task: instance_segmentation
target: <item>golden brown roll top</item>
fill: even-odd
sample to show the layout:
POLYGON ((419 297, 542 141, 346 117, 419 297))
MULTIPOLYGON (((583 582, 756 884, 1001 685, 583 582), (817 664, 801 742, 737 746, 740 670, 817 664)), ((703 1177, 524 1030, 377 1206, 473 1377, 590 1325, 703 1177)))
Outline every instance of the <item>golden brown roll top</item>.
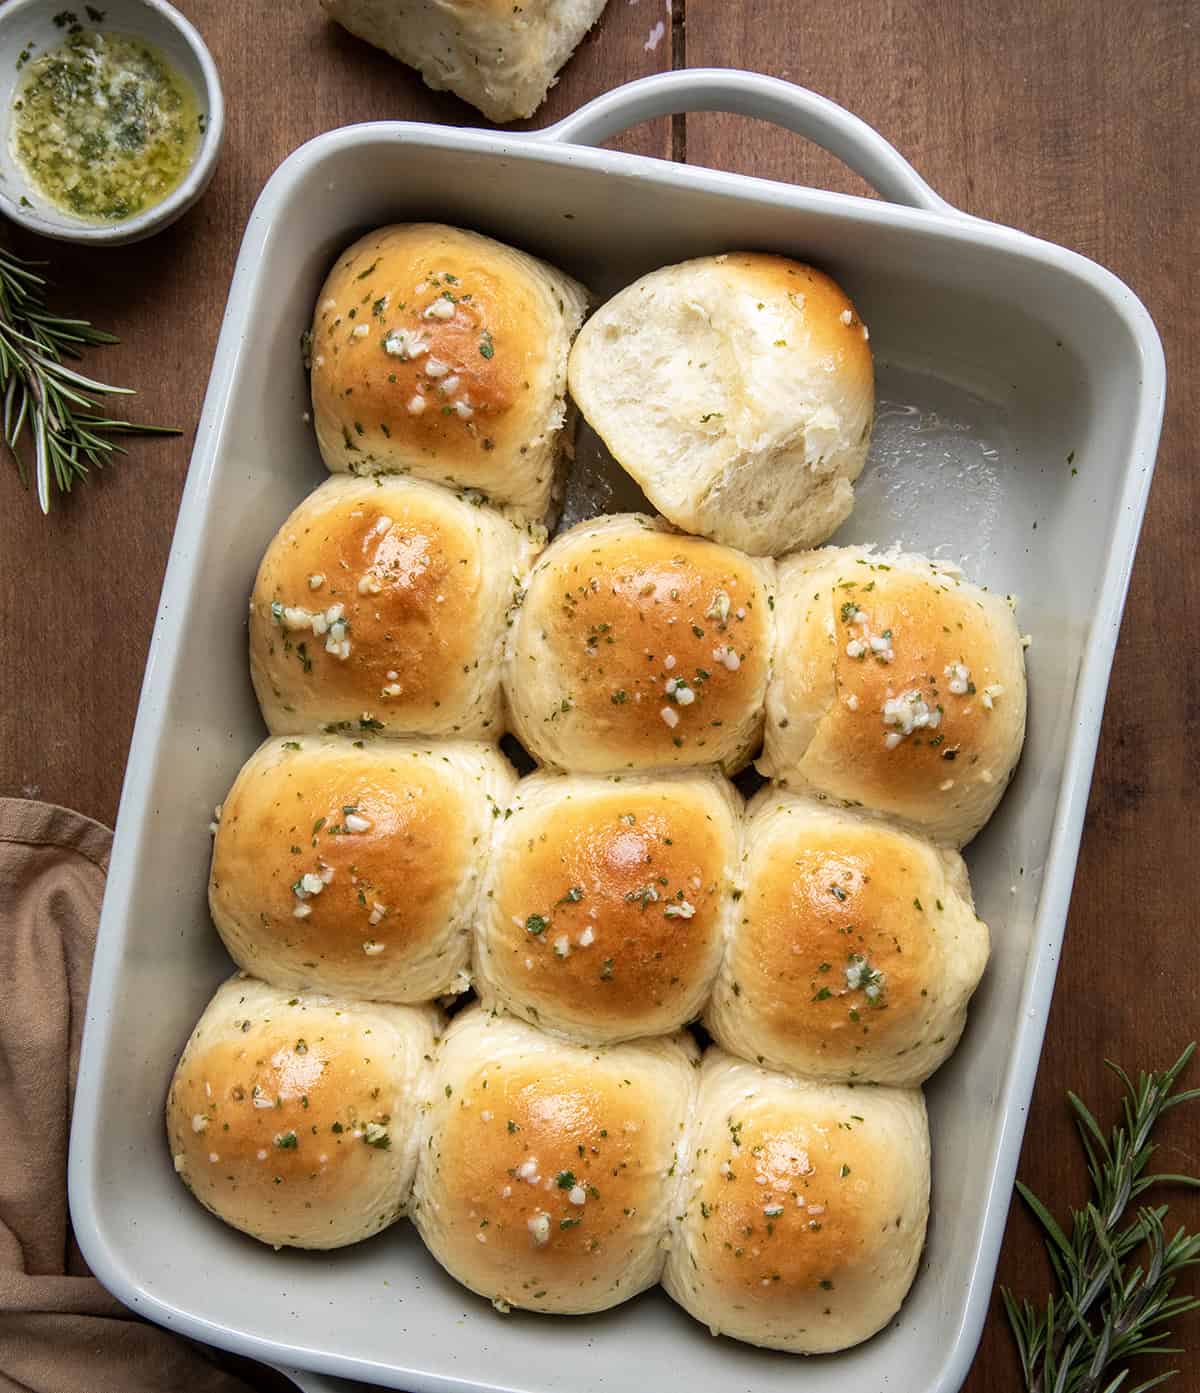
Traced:
POLYGON ((456 1279, 502 1308, 517 1307, 563 1315, 593 1312, 616 1305, 656 1282, 662 1270, 664 1238, 674 1210, 685 1127, 694 1091, 696 1050, 689 1036, 678 1036, 590 1050, 559 1042, 512 1018, 472 1008, 455 1018, 441 1044, 411 1214, 430 1252, 456 1279))
POLYGON ((699 1013, 717 971, 730 912, 739 848, 740 799, 733 787, 713 771, 611 776, 536 774, 519 784, 511 818, 497 823, 497 840, 477 928, 476 983, 485 1005, 495 1003, 547 1030, 586 1044, 673 1032, 699 1013))
POLYGON ((929 1141, 924 1103, 919 1091, 810 1084, 769 1072, 712 1049, 704 1058, 684 1196, 663 1279, 666 1290, 681 1306, 713 1331, 765 1347, 800 1353, 832 1352, 865 1340, 893 1318, 910 1286, 924 1241, 929 1195, 929 1141))
POLYGON ((587 306, 587 292, 577 282, 543 262, 479 234, 437 224, 402 224, 381 228, 359 240, 339 257, 318 298, 311 334, 311 382, 316 432, 323 457, 330 470, 357 473, 407 473, 435 482, 479 490, 494 502, 511 505, 526 519, 541 520, 549 508, 560 457, 572 434, 565 397, 567 355, 587 306))
POLYGON ((824 541, 852 511, 853 485, 865 462, 874 407, 873 365, 866 327, 842 289, 824 273, 791 259, 760 253, 732 252, 657 269, 624 289, 599 309, 580 332, 568 365, 571 391, 583 414, 656 508, 680 528, 761 555, 777 555, 824 541))
POLYGON ((966 1023, 967 1004, 988 962, 988 928, 975 914, 966 868, 959 855, 873 818, 779 791, 766 791, 753 802, 745 831, 742 898, 737 905, 728 946, 705 1020, 720 1045, 743 1057, 814 1080, 915 1085, 924 1081, 953 1051, 966 1023))
POLYGON ((197 1199, 223 1221, 271 1245, 327 1249, 359 1241, 387 1226, 406 1210, 416 1162, 418 1116, 427 1096, 429 1061, 439 1017, 434 1008, 375 1005, 308 994, 292 995, 240 974, 220 987, 198 1022, 177 1065, 167 1100, 166 1125, 175 1170, 197 1199))
POLYGON ((268 728, 277 735, 319 731, 498 738, 502 732, 498 666, 510 607, 526 564, 542 542, 488 507, 477 506, 433 485, 413 480, 336 478, 326 482, 297 507, 270 544, 260 567, 250 605, 250 657, 253 682, 268 728))
POLYGON ((330 735, 269 739, 244 766, 223 804, 215 838, 208 897, 213 920, 237 965, 279 988, 320 990, 376 1000, 416 1002, 467 989, 471 936, 482 870, 496 812, 506 805, 516 779, 509 765, 493 747, 473 742, 365 741, 330 735))
POLYGON ((617 515, 577 526, 558 538, 534 567, 512 635, 504 674, 512 726, 526 747, 544 764, 585 772, 715 763, 730 771, 744 764, 760 734, 772 639, 772 565, 712 543, 677 534, 641 515, 617 515))
POLYGON ((924 830, 935 839, 958 847, 971 840, 991 816, 1014 770, 1024 739, 1026 691, 1022 642, 1009 603, 963 580, 954 568, 914 556, 880 556, 865 548, 832 548, 789 558, 780 565, 777 648, 769 693, 763 772, 795 790, 811 790, 884 812, 924 830))

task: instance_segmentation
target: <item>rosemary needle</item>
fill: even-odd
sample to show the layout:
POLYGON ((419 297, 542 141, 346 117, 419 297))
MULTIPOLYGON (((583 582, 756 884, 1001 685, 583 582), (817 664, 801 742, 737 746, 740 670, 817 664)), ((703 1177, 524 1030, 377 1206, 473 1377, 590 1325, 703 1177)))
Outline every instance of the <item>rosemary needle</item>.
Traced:
POLYGON ((1164 1225, 1168 1206, 1137 1207, 1136 1216, 1122 1227, 1127 1208, 1149 1187, 1166 1182, 1200 1188, 1200 1179, 1185 1175, 1145 1173, 1156 1146, 1150 1138, 1157 1121, 1171 1108, 1200 1098, 1200 1089, 1174 1093, 1175 1084, 1197 1048, 1193 1042, 1171 1068, 1161 1073, 1139 1074, 1135 1083, 1118 1065, 1105 1061, 1124 1087, 1123 1119, 1106 1138, 1092 1113, 1073 1092, 1067 1095, 1087 1159, 1094 1197, 1083 1209, 1073 1210, 1070 1232, 1065 1231, 1036 1196, 1018 1181, 1017 1189, 1047 1234, 1046 1246, 1059 1292, 1049 1297, 1043 1310, 1003 1289, 1001 1294, 1018 1348, 1026 1390, 1033 1393, 1144 1393, 1171 1378, 1174 1371, 1162 1373, 1128 1387, 1128 1360, 1140 1355, 1179 1353, 1168 1346, 1168 1323, 1200 1305, 1200 1298, 1171 1295, 1178 1275, 1200 1263, 1200 1234, 1190 1235, 1182 1228, 1168 1239, 1164 1225))
POLYGON ((32 264, 0 248, 0 393, 3 401, 2 438, 16 464, 23 484, 28 482, 22 450, 23 437, 32 441, 37 495, 43 513, 49 513, 52 483, 64 494, 93 467, 102 467, 114 453, 126 453, 112 437, 121 434, 179 434, 178 430, 113 419, 101 412, 96 397, 134 394, 133 389, 106 384, 74 370, 64 360, 81 358, 84 347, 117 343, 116 337, 92 326, 88 321, 57 316, 47 308, 44 296, 45 281, 32 264))

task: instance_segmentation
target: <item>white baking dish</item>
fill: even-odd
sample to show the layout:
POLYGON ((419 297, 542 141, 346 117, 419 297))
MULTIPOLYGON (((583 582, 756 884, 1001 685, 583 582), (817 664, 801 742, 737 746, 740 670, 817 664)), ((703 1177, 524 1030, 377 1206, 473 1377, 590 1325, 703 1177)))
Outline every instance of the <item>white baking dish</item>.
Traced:
MULTIPOLYGON (((297 150, 272 178, 251 217, 237 268, 170 557, 125 784, 94 969, 73 1127, 70 1190, 75 1234, 98 1277, 133 1310, 194 1337, 268 1360, 410 1390, 789 1390, 800 1377, 813 1393, 958 1389, 974 1353, 989 1297, 1058 957, 1113 647, 1152 471, 1164 397, 1160 341, 1142 305, 1115 277, 1075 254, 950 210, 879 136, 836 106, 788 84, 747 74, 696 71, 647 79, 612 93, 536 137, 385 123, 334 131, 297 150), (933 1215, 925 1258, 911 1297, 889 1329, 854 1352, 803 1362, 713 1338, 655 1292, 602 1316, 565 1320, 498 1314, 440 1273, 407 1224, 340 1254, 275 1253, 222 1226, 191 1201, 171 1171, 160 1114, 173 1059, 228 963, 206 917, 209 813, 263 733, 247 675, 244 604, 260 554, 289 508, 323 476, 309 424, 297 346, 323 275, 337 251, 367 226, 420 217, 459 223, 529 248, 607 294, 653 266, 728 248, 757 247, 814 259, 844 282, 870 326, 882 401, 874 455, 845 535, 962 557, 974 578, 1021 596, 1020 619, 1030 634, 1031 724, 1022 768, 998 815, 968 855, 980 910, 993 927, 995 953, 960 1050, 928 1088, 935 1162, 933 1215), (862 200, 582 147, 638 120, 680 109, 726 109, 767 117, 821 142, 865 175, 891 202, 862 200)), ((622 505, 622 480, 602 471, 574 493, 574 512, 622 505)), ((599 447, 585 439, 582 467, 597 469, 599 447)))

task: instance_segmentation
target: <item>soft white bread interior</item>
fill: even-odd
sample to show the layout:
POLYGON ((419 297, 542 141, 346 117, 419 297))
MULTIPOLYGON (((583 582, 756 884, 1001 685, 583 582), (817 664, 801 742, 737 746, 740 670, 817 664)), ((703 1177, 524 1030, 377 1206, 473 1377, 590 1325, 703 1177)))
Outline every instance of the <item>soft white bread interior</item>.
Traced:
POLYGON ((495 810, 506 806, 516 780, 512 768, 493 746, 475 742, 357 741, 330 735, 267 740, 244 766, 223 803, 215 836, 208 897, 213 920, 236 964, 279 988, 317 990, 375 1000, 412 1003, 467 989, 472 929, 495 810))
POLYGON ((271 542, 261 563, 250 603, 249 631, 251 676, 268 729, 277 736, 321 732, 440 735, 496 739, 502 734, 499 670, 509 611, 528 563, 543 541, 541 528, 525 529, 489 507, 474 505, 444 489, 416 479, 336 477, 319 487, 295 509, 271 542))
POLYGON ((1022 640, 1009 602, 966 581, 953 565, 912 555, 877 554, 869 548, 828 548, 791 557, 779 565, 777 644, 769 693, 762 772, 797 791, 808 790, 886 813, 922 830, 939 842, 960 847, 973 838, 995 810, 1019 758, 1025 732, 1026 686, 1022 640))
POLYGON ((573 439, 574 421, 565 401, 567 353, 588 305, 587 291, 564 273, 520 251, 479 234, 437 224, 399 224, 373 231, 342 253, 326 281, 315 308, 310 341, 312 402, 318 443, 327 467, 334 472, 401 473, 478 491, 494 503, 511 506, 524 520, 542 520, 550 507, 561 462, 573 439))
POLYGON ((608 776, 538 773, 519 783, 511 817, 496 822, 496 842, 477 926, 475 983, 485 1005, 496 1004, 545 1029, 582 1043, 599 1043, 672 1032, 699 1014, 717 971, 730 915, 739 853, 741 801, 734 787, 713 770, 608 776))
POLYGON ((455 1018, 440 1045, 411 1214, 430 1252, 457 1280, 503 1309, 518 1307, 555 1314, 582 1314, 612 1307, 657 1282, 663 1265, 665 1237, 674 1216, 686 1126, 695 1089, 697 1049, 687 1034, 595 1049, 562 1043, 515 1019, 473 1007, 455 1018))
POLYGON ((270 1245, 328 1249, 355 1243, 386 1227, 405 1212, 415 1171, 418 1118, 427 1098, 431 1053, 440 1018, 434 1008, 372 1004, 314 994, 292 994, 238 974, 220 987, 194 1029, 175 1070, 166 1107, 168 1141, 176 1172, 199 1202, 230 1225, 270 1245))
POLYGON ((665 267, 641 278, 603 305, 582 329, 570 357, 569 378, 571 395, 613 455, 665 517, 687 532, 704 535, 754 554, 776 555, 824 541, 850 515, 853 484, 865 462, 874 410, 873 364, 865 326, 839 285, 812 267, 772 254, 732 253, 665 267))
POLYGON ((431 89, 450 91, 479 109, 490 120, 501 124, 532 115, 540 106, 559 71, 605 8, 604 0, 480 0, 320 0, 325 11, 349 31, 418 70, 431 89))
POLYGON ((759 741, 772 642, 774 564, 701 539, 684 536, 645 516, 623 513, 580 524, 559 536, 532 570, 512 633, 505 666, 505 685, 512 728, 534 757, 551 766, 589 772, 714 763, 731 772, 745 763, 759 741))
POLYGON ((665 1289, 684 1309, 718 1333, 761 1346, 798 1353, 823 1353, 847 1348, 872 1336, 896 1314, 911 1284, 924 1242, 930 1187, 930 1149, 924 1101, 919 1090, 856 1088, 800 1082, 711 1050, 704 1059, 681 1212, 663 1278, 665 1289))
POLYGON ((706 1012, 706 1024, 719 1043, 739 1056, 810 1079, 912 1086, 922 1083, 953 1051, 965 1026, 968 1002, 988 963, 989 929, 975 914, 966 867, 960 855, 873 817, 769 788, 753 800, 746 826, 741 882, 744 886, 719 978, 706 1012))

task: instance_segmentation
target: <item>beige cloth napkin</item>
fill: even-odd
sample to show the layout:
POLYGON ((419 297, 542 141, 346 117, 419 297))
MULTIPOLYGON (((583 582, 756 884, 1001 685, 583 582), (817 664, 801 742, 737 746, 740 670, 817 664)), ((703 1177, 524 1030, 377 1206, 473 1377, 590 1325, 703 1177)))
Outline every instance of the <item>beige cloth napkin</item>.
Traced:
POLYGON ((0 1393, 250 1393, 250 1389, 294 1389, 270 1371, 213 1353, 134 1317, 91 1277, 70 1229, 67 1205, 67 1147, 86 996, 112 837, 106 828, 64 808, 0 798, 0 1393))

